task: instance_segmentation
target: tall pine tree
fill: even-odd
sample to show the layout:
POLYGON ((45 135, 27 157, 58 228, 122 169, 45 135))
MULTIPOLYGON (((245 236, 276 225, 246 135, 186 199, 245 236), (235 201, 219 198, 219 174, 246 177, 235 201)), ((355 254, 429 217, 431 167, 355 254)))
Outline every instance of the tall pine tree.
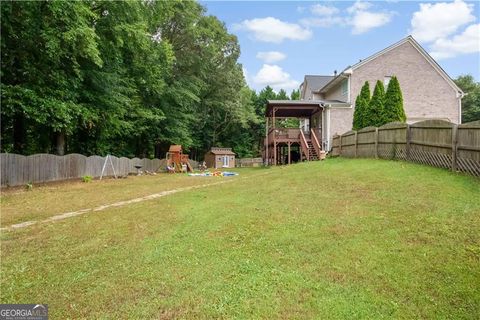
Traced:
POLYGON ((382 126, 385 122, 383 121, 385 102, 385 92, 383 83, 379 80, 377 80, 373 93, 371 100, 365 113, 365 122, 363 123, 364 127, 371 126, 382 126))
POLYGON ((366 113, 368 106, 370 102, 370 88, 367 80, 362 87, 360 93, 357 97, 355 101, 355 108, 353 122, 353 129, 358 130, 363 128, 367 126, 366 113))
POLYGON ((290 97, 291 100, 300 100, 300 91, 299 89, 295 90, 296 89, 292 90, 290 97))
POLYGON ((406 122, 406 117, 403 105, 403 99, 399 81, 394 75, 389 82, 385 96, 385 103, 383 120, 383 124, 396 121, 401 122, 406 122))

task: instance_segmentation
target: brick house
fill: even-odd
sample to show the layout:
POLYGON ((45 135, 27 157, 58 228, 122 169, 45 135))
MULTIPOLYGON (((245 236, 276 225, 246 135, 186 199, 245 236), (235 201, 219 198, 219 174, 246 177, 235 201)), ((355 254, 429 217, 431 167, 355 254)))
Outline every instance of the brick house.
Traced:
MULTIPOLYGON (((315 114, 314 118, 307 118, 301 119, 301 126, 306 131, 310 131, 310 122, 321 132, 322 148, 330 151, 332 137, 336 134, 341 134, 352 129, 353 115, 355 106, 354 102, 365 81, 369 81, 372 93, 377 80, 384 81, 385 87, 392 76, 396 76, 399 80, 403 95, 404 105, 408 123, 431 119, 447 120, 456 123, 461 123, 461 100, 464 95, 462 91, 439 65, 418 43, 412 36, 408 36, 398 42, 347 68, 333 76, 326 76, 306 75, 300 87, 301 100, 311 103, 317 102, 323 110, 315 114)), ((280 106, 281 101, 277 101, 280 106)), ((270 103, 278 103, 274 101, 270 103)))

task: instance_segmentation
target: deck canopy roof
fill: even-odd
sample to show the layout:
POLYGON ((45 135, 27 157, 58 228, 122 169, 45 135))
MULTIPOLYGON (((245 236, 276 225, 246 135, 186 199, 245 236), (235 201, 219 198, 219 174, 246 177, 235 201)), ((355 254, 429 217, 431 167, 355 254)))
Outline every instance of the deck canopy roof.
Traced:
POLYGON ((314 113, 322 109, 323 106, 321 101, 308 100, 268 100, 267 103, 266 113, 266 117, 273 117, 273 111, 275 107, 275 117, 296 117, 300 118, 305 117, 310 117, 314 113))
POLYGON ((335 100, 268 100, 267 103, 266 113, 266 117, 273 117, 273 112, 275 108, 275 117, 284 117, 307 118, 313 114, 324 109, 327 106, 335 105, 342 106, 350 106, 350 104, 341 101, 335 100))

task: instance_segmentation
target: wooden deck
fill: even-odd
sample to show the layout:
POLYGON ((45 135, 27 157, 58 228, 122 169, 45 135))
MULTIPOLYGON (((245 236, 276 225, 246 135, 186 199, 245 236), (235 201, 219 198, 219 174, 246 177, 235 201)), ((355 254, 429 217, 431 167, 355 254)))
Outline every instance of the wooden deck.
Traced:
POLYGON ((265 158, 267 159, 268 163, 274 165, 283 163, 288 164, 292 163, 292 152, 298 155, 299 159, 293 159, 293 162, 306 160, 308 161, 320 159, 320 154, 322 150, 321 134, 319 129, 312 129, 306 132, 300 129, 294 128, 270 128, 265 141, 265 158))
POLYGON ((266 129, 263 155, 265 163, 272 165, 283 164, 289 164, 293 162, 307 160, 307 161, 319 159, 322 152, 321 127, 323 116, 324 105, 318 101, 288 100, 268 100, 265 116, 266 118, 266 129), (299 120, 301 128, 284 128, 281 119, 295 118, 299 120))

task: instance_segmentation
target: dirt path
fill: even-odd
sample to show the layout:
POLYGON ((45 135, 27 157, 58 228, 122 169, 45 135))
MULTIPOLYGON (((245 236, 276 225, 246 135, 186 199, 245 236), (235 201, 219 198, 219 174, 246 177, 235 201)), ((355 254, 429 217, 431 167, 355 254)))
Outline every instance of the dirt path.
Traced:
POLYGON ((50 217, 46 219, 37 221, 28 221, 0 228, 0 231, 10 231, 27 227, 33 225, 37 224, 50 223, 61 220, 85 214, 91 212, 95 212, 105 210, 109 208, 115 207, 119 207, 131 204, 155 199, 180 192, 222 184, 248 178, 257 177, 269 173, 269 172, 259 174, 255 175, 246 177, 242 177, 238 179, 232 178, 234 179, 229 178, 221 181, 194 186, 168 190, 153 194, 138 198, 117 202, 96 207, 58 214, 50 217))

